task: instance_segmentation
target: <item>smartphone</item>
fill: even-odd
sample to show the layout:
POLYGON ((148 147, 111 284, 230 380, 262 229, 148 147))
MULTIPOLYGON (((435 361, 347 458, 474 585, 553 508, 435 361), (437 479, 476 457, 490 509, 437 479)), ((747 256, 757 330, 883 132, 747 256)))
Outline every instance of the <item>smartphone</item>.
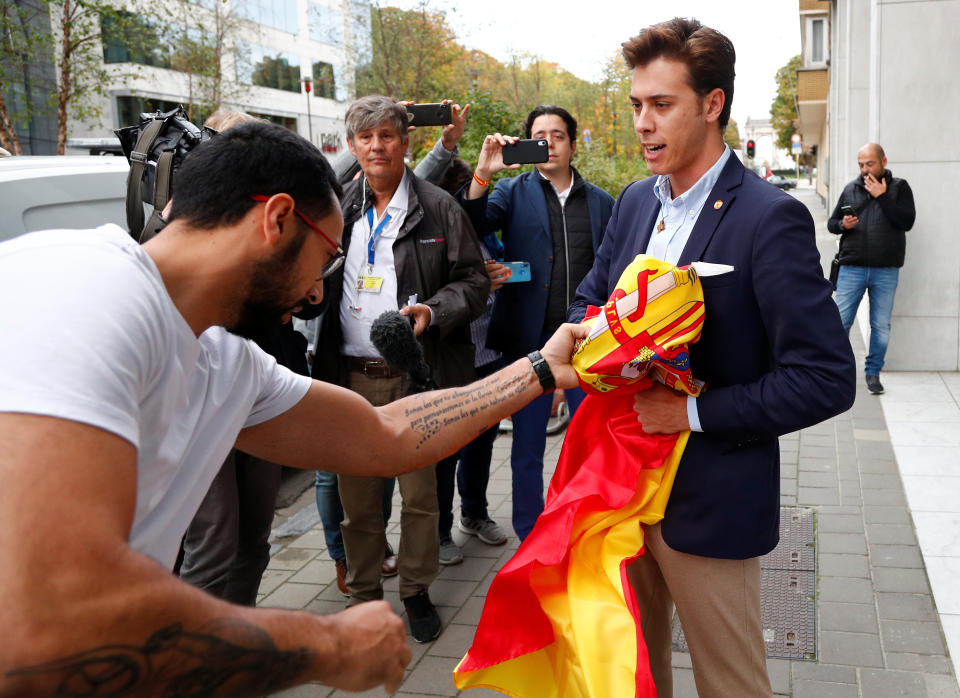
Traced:
POLYGON ((416 104, 407 106, 409 125, 416 126, 423 126, 446 125, 452 123, 452 113, 450 104, 440 103, 426 103, 424 104, 416 104))
POLYGON ((858 215, 855 209, 852 206, 846 205, 841 207, 841 213, 845 216, 850 216, 857 217, 858 215))
POLYGON ((518 262, 503 262, 503 265, 507 267, 511 270, 511 276, 503 282, 506 283, 527 282, 531 280, 530 262, 520 261, 518 262))
POLYGON ((547 162, 549 157, 547 139, 522 139, 510 145, 503 146, 502 151, 504 165, 517 164, 539 163, 547 162))

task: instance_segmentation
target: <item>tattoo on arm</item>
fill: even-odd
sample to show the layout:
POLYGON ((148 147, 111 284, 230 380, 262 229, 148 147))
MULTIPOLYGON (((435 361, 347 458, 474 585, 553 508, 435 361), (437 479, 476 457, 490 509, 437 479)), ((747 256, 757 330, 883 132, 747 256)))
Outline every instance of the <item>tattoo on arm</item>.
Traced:
POLYGON ((46 677, 57 683, 56 695, 92 698, 123 695, 152 695, 186 697, 214 696, 222 689, 225 696, 262 695, 290 685, 314 660, 314 652, 304 647, 291 651, 279 651, 269 634, 255 625, 234 619, 224 619, 207 624, 202 632, 187 632, 178 623, 156 631, 143 646, 123 645, 108 645, 35 666, 12 670, 6 675, 10 678, 46 677))
MULTIPOLYGON (((416 447, 418 450, 438 433, 442 428, 474 416, 487 409, 506 402, 523 393, 529 382, 529 378, 523 375, 505 379, 496 378, 422 402, 405 410, 405 416, 410 420, 409 427, 421 435, 416 447)), ((485 424, 478 434, 491 425, 485 424)))

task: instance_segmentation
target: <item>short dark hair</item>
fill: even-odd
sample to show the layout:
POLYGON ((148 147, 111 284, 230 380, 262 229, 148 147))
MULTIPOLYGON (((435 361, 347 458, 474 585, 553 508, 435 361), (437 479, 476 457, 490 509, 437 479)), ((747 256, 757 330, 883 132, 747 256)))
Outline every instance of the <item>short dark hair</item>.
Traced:
POLYGON ((242 219, 255 204, 250 197, 257 194, 268 195, 286 193, 293 197, 297 208, 313 219, 323 218, 333 211, 342 192, 329 163, 316 147, 298 135, 279 125, 260 121, 251 121, 236 125, 197 146, 187 157, 173 178, 171 221, 181 218, 192 227, 206 229, 232 224, 242 219))
POLYGON ((729 121, 734 91, 735 65, 736 56, 733 44, 726 36, 692 18, 676 18, 645 28, 637 35, 622 44, 622 53, 628 68, 643 67, 658 58, 672 59, 684 63, 688 70, 691 88, 702 97, 717 88, 723 89, 725 98, 724 105, 718 120, 718 126, 722 132, 729 121))
POLYGON ((533 123, 538 116, 547 115, 555 115, 560 117, 565 123, 568 136, 571 142, 576 140, 577 134, 577 121, 568 111, 563 108, 553 105, 541 105, 534 108, 528 115, 524 123, 525 138, 530 139, 533 123))

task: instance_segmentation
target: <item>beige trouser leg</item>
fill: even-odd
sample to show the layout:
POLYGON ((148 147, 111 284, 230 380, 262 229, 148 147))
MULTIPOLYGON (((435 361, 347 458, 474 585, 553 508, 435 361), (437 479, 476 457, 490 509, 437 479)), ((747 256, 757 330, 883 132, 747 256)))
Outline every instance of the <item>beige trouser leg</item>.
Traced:
MULTIPOLYGON (((345 517, 341 527, 348 568, 346 581, 352 595, 350 604, 382 598, 381 568, 386 542, 382 517, 382 478, 341 475, 337 478, 345 517)), ((398 559, 400 598, 406 598, 428 588, 439 572, 438 503, 434 465, 398 476, 401 499, 401 529, 398 559)), ((404 383, 402 378, 369 378, 359 371, 351 371, 349 387, 366 398, 375 407, 403 397, 404 383)))
POLYGON ((641 627, 649 649, 651 670, 657 686, 659 698, 672 697, 671 648, 671 619, 674 602, 689 648, 699 698, 769 697, 772 691, 766 669, 766 657, 761 624, 760 581, 760 559, 732 560, 696 556, 675 551, 665 543, 658 525, 645 528, 646 553, 628 568, 628 575, 634 587, 641 616, 641 627))

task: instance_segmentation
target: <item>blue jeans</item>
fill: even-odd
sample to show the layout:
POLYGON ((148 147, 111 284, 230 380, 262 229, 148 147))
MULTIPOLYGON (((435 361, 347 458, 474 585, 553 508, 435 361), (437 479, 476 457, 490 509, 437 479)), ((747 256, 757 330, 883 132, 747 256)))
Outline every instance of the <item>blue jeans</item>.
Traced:
POLYGON ((868 293, 871 328, 868 353, 865 362, 865 375, 879 375, 884 364, 884 360, 890 337, 891 321, 892 312, 899 274, 899 267, 868 267, 843 265, 839 271, 836 292, 836 301, 844 328, 848 333, 853 323, 864 292, 868 293))
MULTIPOLYGON (((322 525, 325 540, 331 559, 337 560, 345 557, 345 552, 340 525, 344 518, 344 514, 339 494, 337 475, 324 471, 316 471, 316 502, 322 525)), ((395 478, 384 478, 385 482, 382 509, 384 525, 388 523, 392 510, 392 499, 395 482, 395 478)))
MULTIPOLYGON (((512 517, 513 528, 521 541, 529 534, 544 506, 543 460, 546 438, 546 429, 550 416, 553 398, 551 393, 540 396, 512 415, 513 433, 511 455, 513 512, 512 517)), ((565 390, 571 418, 586 394, 579 388, 565 390)))

